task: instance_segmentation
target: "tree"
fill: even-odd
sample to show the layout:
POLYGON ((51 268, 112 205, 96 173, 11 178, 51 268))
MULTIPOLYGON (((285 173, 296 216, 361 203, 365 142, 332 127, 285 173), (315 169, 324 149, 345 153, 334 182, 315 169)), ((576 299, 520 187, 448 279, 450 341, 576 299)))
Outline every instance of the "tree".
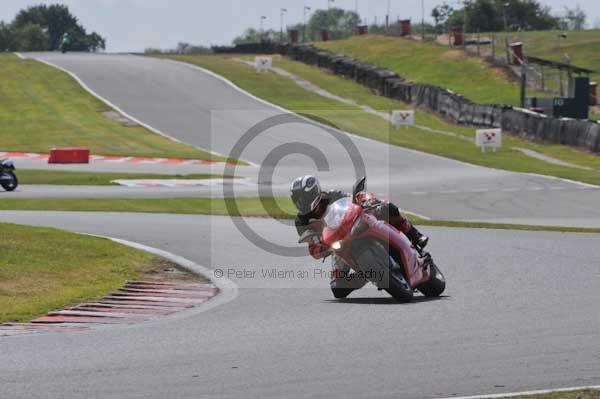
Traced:
POLYGON ((443 4, 435 7, 432 11, 431 15, 435 22, 436 32, 441 33, 442 31, 441 26, 447 25, 448 20, 454 11, 452 7, 445 2, 443 4))
POLYGON ((47 47, 48 39, 48 35, 42 28, 42 27, 36 24, 27 24, 14 29, 14 39, 13 46, 15 50, 17 49, 21 51, 44 51, 47 47))
MULTIPOLYGON (((11 25, 14 31, 28 35, 29 39, 41 40, 41 35, 30 26, 38 26, 44 33, 46 37, 46 45, 39 50, 55 51, 60 49, 62 42, 63 35, 67 32, 70 38, 69 50, 76 51, 97 51, 106 47, 106 40, 95 32, 88 35, 84 27, 78 23, 77 18, 71 14, 67 6, 58 4, 47 5, 43 5, 32 6, 19 11, 11 25)), ((33 42, 25 40, 20 42, 25 44, 33 42)), ((39 47, 39 42, 36 42, 36 47, 39 47)), ((19 48, 21 50, 26 50, 26 48, 19 48)))
POLYGON ((17 28, 30 24, 35 24, 40 26, 46 28, 49 40, 48 46, 48 50, 59 50, 63 34, 72 30, 77 26, 77 18, 71 15, 66 5, 53 4, 49 6, 43 5, 32 6, 22 10, 18 13, 12 24, 17 28))
POLYGON ((101 50, 105 50, 106 46, 106 40, 94 31, 93 33, 87 36, 88 44, 89 51, 94 52, 96 52, 101 49, 101 50))
POLYGON ((307 36, 313 37, 317 36, 320 31, 324 29, 328 30, 331 39, 339 39, 347 37, 351 35, 356 26, 360 25, 360 19, 359 15, 352 11, 349 11, 338 8, 332 8, 327 10, 318 10, 314 12, 307 24, 307 36))
POLYGON ((565 7, 565 16, 561 20, 561 28, 571 30, 581 30, 585 28, 586 21, 587 17, 584 11, 580 7, 579 5, 575 5, 577 6, 574 8, 565 7))
POLYGON ((559 28, 559 19, 553 16, 549 7, 543 6, 536 0, 471 0, 466 2, 463 8, 454 10, 450 15, 448 24, 451 26, 462 26, 465 22, 466 17, 467 32, 501 31, 505 29, 505 16, 507 28, 511 30, 545 30, 559 28))
POLYGON ((257 30, 253 28, 247 28, 242 35, 238 36, 233 40, 233 44, 236 45, 252 43, 258 43, 262 41, 261 33, 257 30))
POLYGON ((15 35, 11 25, 0 21, 0 51, 12 51, 15 49, 14 45, 15 41, 15 35))

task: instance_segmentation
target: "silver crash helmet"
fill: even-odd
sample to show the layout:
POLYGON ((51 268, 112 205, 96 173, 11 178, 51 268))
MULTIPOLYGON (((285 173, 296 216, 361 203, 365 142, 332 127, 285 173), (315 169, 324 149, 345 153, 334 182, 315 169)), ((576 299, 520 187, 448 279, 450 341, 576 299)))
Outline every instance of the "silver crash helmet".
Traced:
POLYGON ((298 210, 300 214, 305 215, 310 213, 317 208, 321 199, 321 188, 317 177, 309 175, 305 176, 299 177, 293 181, 290 188, 292 201, 298 210))

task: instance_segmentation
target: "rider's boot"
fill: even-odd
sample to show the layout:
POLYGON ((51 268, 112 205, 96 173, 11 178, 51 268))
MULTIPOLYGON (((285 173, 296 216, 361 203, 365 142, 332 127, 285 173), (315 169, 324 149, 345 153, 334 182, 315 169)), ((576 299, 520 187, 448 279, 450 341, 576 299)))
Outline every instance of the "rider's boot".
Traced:
POLYGON ((428 243, 429 239, 430 238, 426 236, 421 233, 413 226, 412 227, 406 234, 406 235, 414 246, 419 248, 420 249, 424 249, 428 243))

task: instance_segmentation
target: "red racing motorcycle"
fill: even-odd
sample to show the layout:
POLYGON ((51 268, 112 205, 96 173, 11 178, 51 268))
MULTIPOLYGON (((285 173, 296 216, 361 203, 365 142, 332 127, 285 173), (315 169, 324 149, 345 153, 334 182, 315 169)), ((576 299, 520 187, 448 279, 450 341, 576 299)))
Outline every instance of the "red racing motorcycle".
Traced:
MULTIPOLYGON (((365 198, 365 188, 366 180, 363 176, 354 186, 351 198, 343 198, 330 205, 323 218, 323 227, 320 236, 320 241, 329 247, 334 254, 340 257, 358 274, 377 286, 379 290, 384 290, 400 302, 410 302, 416 289, 428 297, 438 297, 444 292, 446 284, 444 276, 435 264, 429 253, 412 245, 408 238, 401 232, 383 220, 379 220, 369 212, 378 207, 366 201, 359 202, 358 198, 365 198)), ((298 243, 309 242, 317 234, 314 230, 303 234, 298 243)))

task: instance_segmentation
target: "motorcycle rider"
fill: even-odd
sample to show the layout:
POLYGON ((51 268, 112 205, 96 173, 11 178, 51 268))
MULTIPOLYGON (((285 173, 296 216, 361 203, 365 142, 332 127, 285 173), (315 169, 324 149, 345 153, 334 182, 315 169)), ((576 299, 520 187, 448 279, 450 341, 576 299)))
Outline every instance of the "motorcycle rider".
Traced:
MULTIPOLYGON (((324 215, 329 205, 342 198, 349 197, 349 194, 335 190, 322 192, 318 178, 314 176, 308 175, 296 178, 290 186, 291 197, 298 211, 295 223, 298 234, 302 235, 308 230, 314 230, 320 233, 321 226, 320 221, 324 215)), ((369 205, 377 205, 373 213, 379 220, 384 220, 405 234, 414 246, 422 249, 428 244, 428 238, 419 232, 410 221, 401 215, 397 206, 392 203, 376 199, 372 194, 362 196, 369 205)), ((344 298, 351 292, 364 286, 367 281, 363 278, 358 278, 356 274, 350 274, 350 267, 340 258, 334 255, 333 264, 332 279, 330 283, 335 298, 344 298)), ((324 258, 331 254, 329 248, 321 242, 316 235, 309 244, 309 253, 316 259, 324 258)))

